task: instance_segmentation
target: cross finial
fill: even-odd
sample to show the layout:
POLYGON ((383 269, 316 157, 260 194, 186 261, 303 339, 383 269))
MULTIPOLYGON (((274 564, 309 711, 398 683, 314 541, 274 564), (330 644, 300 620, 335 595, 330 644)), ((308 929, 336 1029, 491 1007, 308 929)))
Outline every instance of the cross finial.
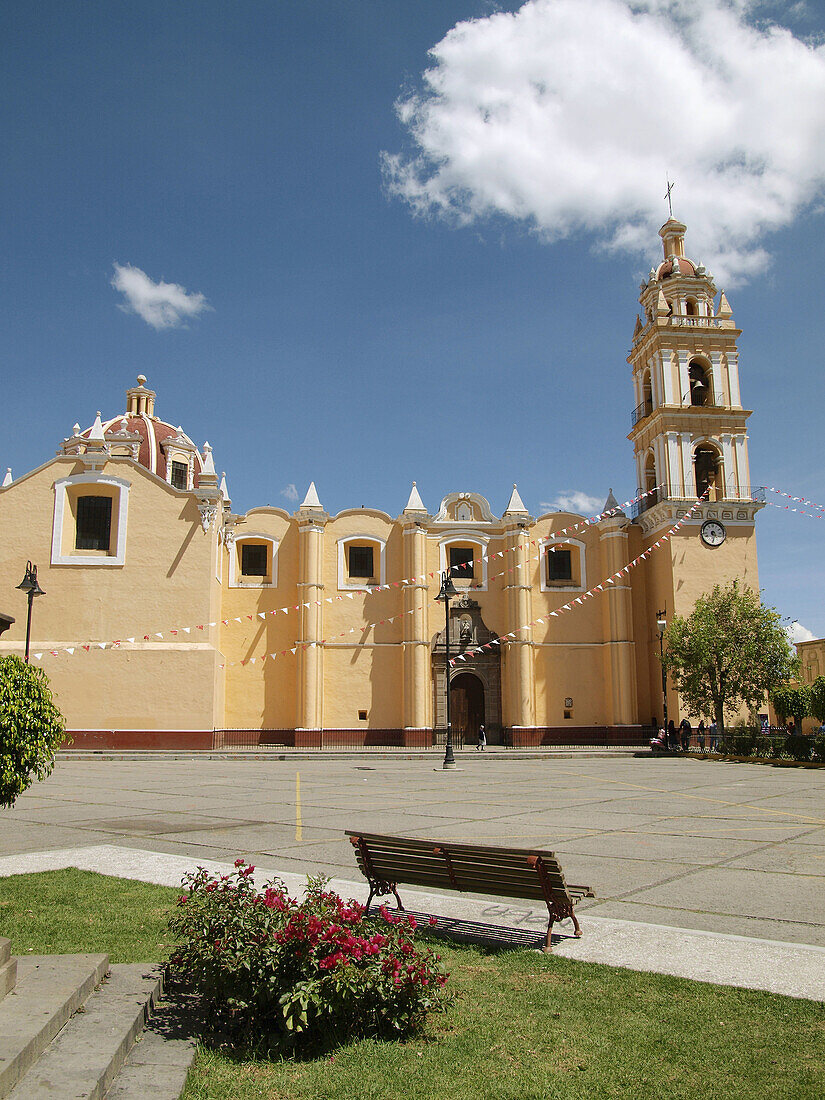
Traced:
POLYGON ((668 203, 669 211, 669 216, 673 218, 672 205, 672 199, 671 197, 673 188, 675 187, 675 183, 671 182, 668 175, 667 180, 667 189, 665 197, 668 203))

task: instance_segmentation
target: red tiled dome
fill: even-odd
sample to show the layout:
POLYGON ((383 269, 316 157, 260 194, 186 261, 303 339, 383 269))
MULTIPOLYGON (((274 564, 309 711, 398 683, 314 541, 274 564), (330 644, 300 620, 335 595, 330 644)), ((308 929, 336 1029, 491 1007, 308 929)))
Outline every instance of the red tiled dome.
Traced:
MULTIPOLYGON (((193 483, 196 488, 199 482, 199 475, 203 465, 202 457, 194 443, 182 430, 153 416, 125 413, 103 422, 103 430, 108 442, 110 436, 124 430, 130 434, 140 436, 141 440, 138 458, 139 463, 163 479, 167 481, 167 462, 166 455, 161 445, 165 440, 178 436, 188 444, 194 448, 195 459, 193 483)), ((83 438, 88 438, 92 430, 90 426, 79 434, 83 438)))
MULTIPOLYGON (((656 274, 657 280, 663 280, 673 275, 673 267, 672 260, 668 259, 661 263, 658 268, 656 274)), ((684 257, 679 257, 679 262, 680 274, 691 277, 696 275, 695 266, 692 261, 684 257)))

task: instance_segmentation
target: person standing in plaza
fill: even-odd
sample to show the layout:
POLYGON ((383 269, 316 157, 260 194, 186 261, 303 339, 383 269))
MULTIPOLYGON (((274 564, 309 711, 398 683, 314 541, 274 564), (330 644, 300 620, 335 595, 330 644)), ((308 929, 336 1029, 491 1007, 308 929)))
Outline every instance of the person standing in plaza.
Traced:
POLYGON ((709 729, 710 738, 709 745, 709 749, 711 753, 715 753, 717 751, 718 741, 718 727, 715 718, 711 722, 709 729))
POLYGON ((681 743, 682 751, 686 752, 689 750, 690 740, 692 733, 692 728, 688 718, 684 717, 680 723, 681 743))
POLYGON ((705 749, 705 727, 704 720, 701 718, 698 725, 697 734, 698 745, 700 753, 704 753, 705 749))
POLYGON ((479 727, 478 732, 477 751, 485 751, 486 745, 486 733, 484 724, 482 723, 479 727))
POLYGON ((677 736, 674 721, 675 720, 671 719, 668 721, 667 732, 667 746, 669 751, 675 751, 678 746, 677 736))

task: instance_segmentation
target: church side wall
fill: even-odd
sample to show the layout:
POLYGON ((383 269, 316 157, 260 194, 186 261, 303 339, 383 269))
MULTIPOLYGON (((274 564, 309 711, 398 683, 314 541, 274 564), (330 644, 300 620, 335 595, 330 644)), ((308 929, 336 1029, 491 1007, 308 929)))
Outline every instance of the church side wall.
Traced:
POLYGON ((0 652, 23 652, 26 626, 26 597, 15 589, 29 558, 38 566, 38 579, 45 595, 34 600, 31 652, 43 652, 42 664, 70 730, 78 731, 76 744, 98 740, 97 731, 133 730, 132 743, 150 744, 152 731, 176 731, 193 745, 211 743, 218 668, 217 631, 182 630, 210 622, 216 531, 203 532, 196 502, 190 495, 172 490, 142 468, 126 460, 109 460, 101 473, 128 482, 124 564, 52 564, 55 480, 88 472, 73 458, 57 459, 13 483, 0 494, 0 569, 2 605, 16 609, 16 623, 0 642, 0 652), (83 644, 121 640, 119 648, 82 650, 83 644), (47 652, 75 646, 75 654, 47 652))

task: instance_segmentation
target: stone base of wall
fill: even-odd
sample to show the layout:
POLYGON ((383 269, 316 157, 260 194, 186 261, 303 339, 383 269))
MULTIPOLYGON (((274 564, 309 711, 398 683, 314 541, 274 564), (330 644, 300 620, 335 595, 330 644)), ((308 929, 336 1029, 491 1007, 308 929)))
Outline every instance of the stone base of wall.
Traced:
POLYGON ((213 730, 187 731, 173 731, 75 730, 67 731, 74 741, 66 748, 88 750, 105 749, 124 750, 153 750, 166 749, 189 750, 210 750, 213 746, 213 730))

